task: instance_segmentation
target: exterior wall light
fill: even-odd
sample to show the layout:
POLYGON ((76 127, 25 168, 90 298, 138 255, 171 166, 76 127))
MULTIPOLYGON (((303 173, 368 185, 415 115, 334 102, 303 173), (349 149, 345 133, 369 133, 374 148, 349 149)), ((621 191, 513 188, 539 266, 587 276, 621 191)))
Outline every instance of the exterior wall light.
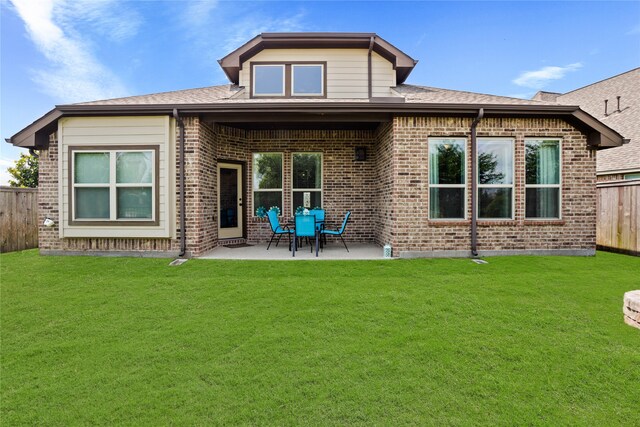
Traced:
POLYGON ((43 225, 46 227, 53 227, 55 225, 55 221, 54 221, 48 217, 44 219, 43 225))
POLYGON ((366 147, 357 147, 355 148, 354 159, 356 161, 366 161, 366 147))

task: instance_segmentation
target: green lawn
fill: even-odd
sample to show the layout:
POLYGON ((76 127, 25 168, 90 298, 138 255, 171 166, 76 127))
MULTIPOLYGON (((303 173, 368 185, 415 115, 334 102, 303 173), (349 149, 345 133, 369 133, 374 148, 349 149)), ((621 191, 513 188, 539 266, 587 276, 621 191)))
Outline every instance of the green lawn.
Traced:
POLYGON ((623 324, 621 309, 623 292, 640 288, 640 258, 604 253, 591 258, 547 257, 492 257, 487 265, 477 265, 468 260, 412 260, 345 262, 255 262, 192 260, 179 267, 168 267, 168 260, 79 257, 41 257, 34 251, 1 255, 1 424, 90 425, 100 424, 259 425, 632 425, 640 423, 640 331, 623 324))

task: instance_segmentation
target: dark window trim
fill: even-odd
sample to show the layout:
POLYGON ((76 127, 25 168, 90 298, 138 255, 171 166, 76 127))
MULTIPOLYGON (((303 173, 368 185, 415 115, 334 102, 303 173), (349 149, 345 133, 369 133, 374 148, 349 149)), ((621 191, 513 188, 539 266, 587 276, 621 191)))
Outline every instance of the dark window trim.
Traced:
POLYGON ((252 210, 251 217, 254 218, 258 218, 255 214, 257 207, 255 204, 255 193, 262 191, 253 189, 254 179, 254 164, 255 154, 280 154, 282 157, 282 172, 281 185, 280 190, 276 189, 264 189, 264 192, 273 192, 280 191, 282 195, 281 204, 282 204, 281 215, 282 216, 284 211, 285 179, 285 151, 251 151, 251 170, 250 177, 251 181, 250 183, 251 205, 252 210))
POLYGON ((327 99, 327 61, 255 61, 249 63, 250 76, 249 77, 249 90, 250 98, 266 99, 269 98, 282 98, 305 99, 327 99), (292 95, 292 65, 323 65, 323 95, 306 95, 304 96, 292 95), (284 95, 279 96, 269 95, 255 95, 253 91, 254 65, 284 65, 285 78, 284 79, 284 95))
POLYGON ((427 179, 428 183, 427 187, 428 197, 428 221, 431 222, 456 222, 455 223, 467 221, 469 220, 468 210, 470 189, 468 188, 471 181, 469 178, 470 172, 468 169, 468 161, 470 164, 470 159, 468 159, 468 151, 470 151, 470 142, 467 135, 457 136, 427 136, 427 179), (442 187, 441 184, 433 184, 430 179, 430 172, 429 168, 431 144, 431 140, 444 140, 442 139, 464 140, 464 160, 463 164, 464 178, 464 183, 457 187, 442 187), (464 216, 461 218, 450 217, 436 218, 431 217, 431 202, 430 192, 431 188, 462 188, 464 191, 464 216))
POLYGON ((471 178, 476 180, 476 197, 478 209, 477 217, 478 225, 482 222, 496 222, 496 225, 505 225, 503 223, 516 221, 516 196, 519 194, 518 189, 516 171, 517 173, 517 153, 518 139, 516 135, 506 136, 494 136, 490 135, 477 135, 476 158, 476 163, 477 171, 476 176, 471 178), (494 140, 509 141, 511 149, 512 169, 512 182, 510 185, 502 184, 480 184, 479 153, 480 140, 494 140), (480 200, 480 191, 485 188, 505 188, 511 190, 511 196, 510 217, 504 218, 481 217, 479 212, 480 200))
POLYGON ((159 145, 98 145, 92 146, 89 145, 85 146, 68 146, 68 207, 69 205, 68 220, 70 226, 158 226, 159 224, 159 171, 160 167, 159 156, 159 145), (155 163, 155 169, 154 176, 155 183, 153 187, 155 203, 155 220, 151 221, 101 220, 73 220, 73 214, 75 207, 73 193, 74 175, 73 153, 80 151, 100 151, 109 152, 118 150, 127 151, 154 151, 155 163))
POLYGON ((295 210, 297 207, 293 204, 294 193, 299 192, 320 192, 320 206, 324 209, 325 185, 325 151, 290 151, 290 187, 289 191, 291 203, 291 215, 295 215, 295 210), (320 188, 294 188, 294 156, 297 154, 315 154, 320 155, 321 177, 320 188))
POLYGON ((524 178, 523 182, 524 194, 524 217, 526 221, 543 222, 553 223, 554 222, 563 221, 563 217, 562 213, 563 207, 563 175, 564 171, 563 162, 563 151, 564 141, 562 136, 548 136, 530 136, 524 138, 524 155, 525 159, 524 164, 524 178), (526 160, 527 144, 528 140, 557 140, 558 144, 558 174, 559 184, 547 184, 536 187, 535 184, 527 184, 526 180, 527 168, 526 160), (526 192, 528 188, 558 188, 558 217, 531 217, 527 216, 527 211, 526 192))

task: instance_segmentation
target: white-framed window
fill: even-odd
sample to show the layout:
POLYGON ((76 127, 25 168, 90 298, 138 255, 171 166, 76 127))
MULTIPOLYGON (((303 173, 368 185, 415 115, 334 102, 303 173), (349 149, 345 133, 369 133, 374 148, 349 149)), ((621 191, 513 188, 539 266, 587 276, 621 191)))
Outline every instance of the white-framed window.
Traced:
POLYGON ((272 207, 277 206, 283 213, 283 154, 274 152, 264 153, 253 153, 252 176, 253 174, 253 215, 256 215, 256 211, 258 207, 264 207, 267 211, 272 207))
POLYGON ((526 218, 545 219, 558 219, 561 215, 561 140, 557 138, 525 138, 525 214, 526 218))
POLYGON ((70 189, 71 201, 70 218, 73 223, 110 222, 115 224, 132 223, 138 224, 156 221, 157 201, 157 149, 125 148, 111 149, 80 147, 70 147, 71 161, 70 189))
POLYGON ((322 96, 324 93, 324 66, 321 64, 292 64, 291 83, 291 92, 292 96, 322 96))
POLYGON ((253 78, 252 84, 253 96, 285 96, 285 64, 254 64, 252 67, 253 78))
POLYGON ((428 138, 429 164, 429 219, 466 219, 466 138, 428 138))
POLYGON ((477 168, 478 178, 477 187, 478 219, 513 219, 514 205, 514 140, 510 138, 477 138, 477 168))
POLYGON ((292 153, 292 214, 300 207, 311 209, 317 207, 322 207, 322 189, 323 177, 322 173, 323 165, 323 158, 322 153, 312 152, 303 152, 299 153, 292 153))

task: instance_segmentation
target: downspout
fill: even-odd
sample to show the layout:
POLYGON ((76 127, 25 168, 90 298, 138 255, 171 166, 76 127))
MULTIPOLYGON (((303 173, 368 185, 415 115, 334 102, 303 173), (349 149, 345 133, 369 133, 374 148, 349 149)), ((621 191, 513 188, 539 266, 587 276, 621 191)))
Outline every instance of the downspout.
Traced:
POLYGON ((473 257, 478 257, 477 246, 477 173, 478 175, 477 166, 477 145, 476 130, 477 126, 484 115, 484 109, 480 108, 477 116, 473 121, 471 125, 471 175, 472 179, 471 188, 471 203, 472 207, 471 228, 471 253, 473 257))
POLYGON ((368 98, 371 99, 372 97, 372 51, 374 44, 374 40, 375 36, 370 37, 370 43, 368 51, 368 98))
POLYGON ((179 257, 183 257, 186 252, 186 224, 185 215, 186 211, 185 204, 185 165, 184 158, 185 154, 184 143, 184 121, 180 117, 177 109, 173 108, 173 116, 179 127, 179 170, 180 176, 179 183, 180 205, 180 250, 179 257))
POLYGON ((36 152, 33 148, 30 148, 29 151, 30 155, 36 158, 39 158, 39 154, 37 153, 36 152))

